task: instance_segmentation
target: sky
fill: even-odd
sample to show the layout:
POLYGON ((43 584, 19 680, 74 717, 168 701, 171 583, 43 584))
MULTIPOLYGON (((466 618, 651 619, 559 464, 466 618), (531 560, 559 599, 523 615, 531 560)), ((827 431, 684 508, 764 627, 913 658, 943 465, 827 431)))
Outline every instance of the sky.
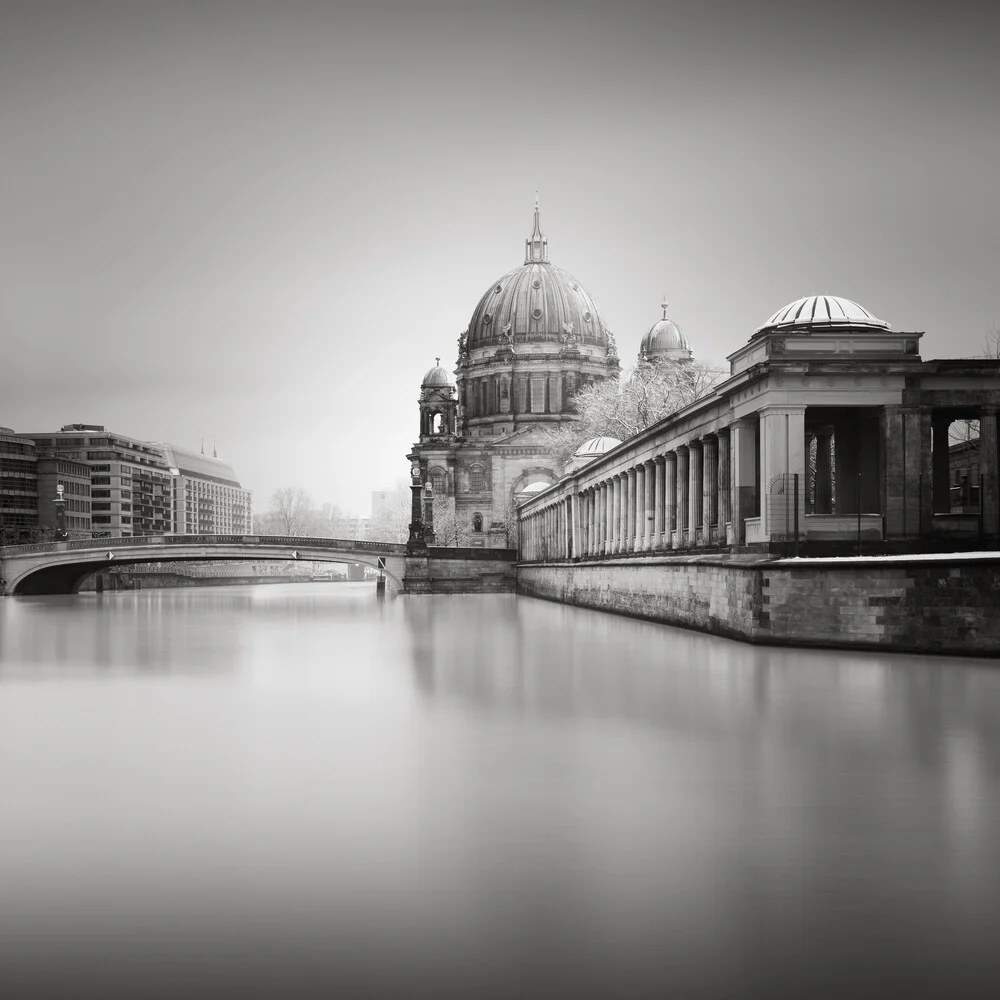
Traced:
POLYGON ((0 425, 36 432, 75 422, 102 424, 121 434, 211 451, 213 439, 262 512, 277 487, 301 486, 315 499, 367 516, 371 494, 406 477, 406 454, 417 435, 419 381, 438 355, 450 370, 476 302, 499 276, 522 262, 537 189, 552 261, 575 275, 598 302, 625 362, 632 360, 664 297, 699 358, 720 363, 781 305, 807 294, 835 294, 856 300, 897 329, 923 331, 924 358, 977 355, 988 330, 1000 323, 1000 70, 995 47, 1000 18, 984 4, 727 2, 396 2, 3 0, 0 26, 0 425))

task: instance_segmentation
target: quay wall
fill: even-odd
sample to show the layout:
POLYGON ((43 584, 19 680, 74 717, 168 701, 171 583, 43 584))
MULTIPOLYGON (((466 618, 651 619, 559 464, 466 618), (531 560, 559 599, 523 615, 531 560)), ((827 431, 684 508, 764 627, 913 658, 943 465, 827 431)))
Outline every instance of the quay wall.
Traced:
POLYGON ((426 552, 406 556, 403 592, 409 594, 430 594, 515 593, 517 578, 517 553, 512 549, 427 547, 426 552))
POLYGON ((1000 656, 1000 555, 947 560, 908 559, 735 561, 722 558, 650 558, 519 564, 518 593, 643 618, 756 643, 802 646, 846 647, 977 656, 1000 656))

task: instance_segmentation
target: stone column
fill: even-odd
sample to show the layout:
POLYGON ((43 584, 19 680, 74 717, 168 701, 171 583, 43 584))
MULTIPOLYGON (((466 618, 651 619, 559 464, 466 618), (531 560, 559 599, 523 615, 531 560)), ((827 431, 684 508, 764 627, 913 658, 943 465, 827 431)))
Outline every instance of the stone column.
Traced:
POLYGON ((980 458, 982 519, 984 536, 995 540, 1000 533, 1000 456, 998 456, 998 410, 996 405, 984 405, 980 412, 980 458))
POLYGON ((651 548, 658 549, 663 547, 665 500, 664 494, 665 482, 665 469, 666 461, 665 456, 657 456, 654 460, 655 475, 654 490, 654 514, 652 528, 651 548))
POLYGON ((631 505, 632 523, 631 527, 630 540, 632 551, 641 551, 642 545, 642 526, 644 519, 643 501, 644 497, 644 469, 643 465, 636 465, 631 472, 633 492, 633 501, 631 505))
POLYGON ((689 478, 688 501, 688 517, 687 521, 689 546, 696 546, 698 539, 697 529, 702 520, 701 489, 701 477, 702 451, 698 444, 692 441, 689 446, 689 478))
POLYGON ((730 451, 731 467, 730 479, 731 483, 732 544, 743 544, 746 539, 745 518, 755 516, 754 511, 758 509, 758 498, 755 494, 756 465, 758 449, 757 440, 757 422, 745 418, 736 421, 731 427, 730 451))
POLYGON ((673 547, 673 533, 676 528, 677 520, 678 478, 678 454, 672 450, 664 456, 664 496, 663 519, 663 547, 668 549, 673 547))
POLYGON ((642 532, 643 542, 642 546, 644 550, 649 551, 655 547, 655 523, 656 515, 655 492, 656 464, 653 460, 647 460, 644 464, 644 498, 643 503, 645 514, 642 532))
POLYGON ((948 417, 936 414, 932 416, 932 480, 933 513, 949 513, 951 508, 950 499, 950 474, 948 433, 951 421, 948 417))
POLYGON ((727 545, 730 541, 727 526, 731 520, 730 460, 730 433, 728 427, 720 430, 718 437, 718 448, 716 477, 717 483, 717 504, 719 538, 722 543, 727 545))
POLYGON ((611 552, 618 552, 621 546, 622 493, 622 476, 613 476, 611 480, 614 491, 614 508, 611 513, 611 552))
POLYGON ((676 475, 676 517, 677 547, 683 547, 686 543, 686 532, 688 525, 689 473, 689 447, 680 445, 677 450, 676 475))
POLYGON ((610 554, 613 550, 613 523, 614 501, 614 479, 612 478, 604 482, 604 550, 605 554, 610 554))
POLYGON ((717 487, 717 439, 714 435, 702 437, 703 454, 702 461, 702 516, 703 540, 706 545, 712 542, 712 525, 717 523, 718 519, 717 504, 718 500, 717 487))
POLYGON ((805 463, 804 406, 767 406, 760 409, 761 513, 764 538, 769 540, 773 535, 789 536, 793 530, 795 513, 792 507, 793 475, 799 475, 799 526, 801 531, 804 523, 805 463))
POLYGON ((623 547, 625 551, 633 551, 634 547, 635 523, 636 471, 634 467, 627 470, 625 482, 626 493, 625 514, 623 521, 624 534, 623 547))
POLYGON ((644 464, 638 464, 635 470, 635 521, 633 537, 634 541, 634 550, 638 552, 645 548, 646 502, 646 470, 644 464))
POLYGON ((567 559, 579 557, 579 552, 581 532, 579 522, 580 510, 579 493, 571 493, 566 497, 567 513, 567 550, 566 555, 567 559))

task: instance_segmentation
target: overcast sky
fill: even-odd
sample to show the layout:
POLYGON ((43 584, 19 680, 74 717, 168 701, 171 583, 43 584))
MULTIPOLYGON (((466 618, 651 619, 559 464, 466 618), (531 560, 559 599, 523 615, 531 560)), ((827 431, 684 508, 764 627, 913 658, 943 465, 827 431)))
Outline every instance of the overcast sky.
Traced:
POLYGON ((475 304, 497 276, 522 262, 537 187, 552 261, 577 276, 597 301, 628 362, 667 294, 671 313, 701 358, 721 361, 778 307, 804 294, 827 293, 853 298, 898 329, 924 330, 923 357, 976 354, 989 327, 1000 322, 1000 83, 996 19, 986 4, 693 2, 384 2, 5 0, 0 13, 0 424, 30 431, 81 421, 194 449, 213 438, 262 510, 275 487, 300 484, 315 498, 368 514, 370 493, 406 476, 405 455, 418 430, 418 382, 438 354, 450 369, 475 304))

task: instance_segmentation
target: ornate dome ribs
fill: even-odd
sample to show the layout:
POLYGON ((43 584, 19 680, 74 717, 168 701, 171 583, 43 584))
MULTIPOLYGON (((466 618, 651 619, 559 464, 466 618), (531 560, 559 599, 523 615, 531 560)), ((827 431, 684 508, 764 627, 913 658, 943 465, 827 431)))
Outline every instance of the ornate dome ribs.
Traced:
POLYGON ((890 325, 874 316, 871 312, 852 300, 836 296, 816 295, 798 299, 775 312, 755 333, 760 333, 768 330, 794 328, 829 327, 838 326, 890 330, 890 325))

